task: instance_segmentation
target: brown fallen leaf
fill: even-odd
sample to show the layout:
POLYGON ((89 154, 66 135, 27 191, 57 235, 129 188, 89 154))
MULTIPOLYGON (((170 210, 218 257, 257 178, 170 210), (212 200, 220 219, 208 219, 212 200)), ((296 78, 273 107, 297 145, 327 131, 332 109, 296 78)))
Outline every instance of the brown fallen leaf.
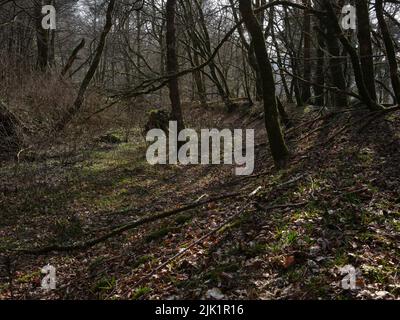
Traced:
POLYGON ((286 270, 287 269, 294 265, 296 261, 294 256, 286 256, 284 259, 283 264, 283 266, 286 270))
POLYGON ((365 287, 365 283, 363 279, 362 278, 358 278, 356 281, 356 284, 358 288, 362 288, 365 287))
POLYGON ((212 210, 216 208, 216 204, 214 203, 209 203, 207 207, 208 207, 209 210, 212 210))

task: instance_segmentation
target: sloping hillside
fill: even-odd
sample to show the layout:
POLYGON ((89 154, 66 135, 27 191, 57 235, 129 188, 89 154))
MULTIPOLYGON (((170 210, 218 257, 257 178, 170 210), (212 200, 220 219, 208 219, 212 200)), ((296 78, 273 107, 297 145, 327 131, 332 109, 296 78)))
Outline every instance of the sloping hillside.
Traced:
POLYGON ((371 122, 364 112, 351 111, 328 114, 311 108, 291 110, 293 126, 286 131, 286 137, 293 152, 288 169, 276 172, 267 147, 261 111, 258 107, 227 113, 216 106, 205 111, 196 105, 187 105, 185 114, 191 127, 256 128, 256 170, 252 176, 235 177, 232 166, 150 166, 145 159, 146 145, 138 127, 128 142, 122 142, 120 131, 116 129, 111 140, 97 139, 93 145, 65 155, 59 150, 51 157, 39 157, 32 161, 3 163, 1 168, 0 221, 0 243, 1 253, 0 298, 129 299, 189 299, 206 298, 247 299, 372 298, 391 299, 400 297, 399 279, 400 183, 399 165, 400 159, 399 113, 392 113, 371 122), (49 263, 57 268, 57 289, 48 294, 40 288, 41 276, 40 269, 49 263), (340 269, 350 264, 358 270, 356 290, 343 290, 340 269), (163 213, 165 218, 150 219, 163 213))

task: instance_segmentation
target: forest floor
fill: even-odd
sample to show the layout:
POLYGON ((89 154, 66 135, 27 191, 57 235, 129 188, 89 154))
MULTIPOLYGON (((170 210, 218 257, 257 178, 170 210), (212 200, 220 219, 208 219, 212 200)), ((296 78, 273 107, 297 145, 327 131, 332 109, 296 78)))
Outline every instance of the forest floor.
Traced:
MULTIPOLYGON (((193 107, 185 112, 190 126, 208 128, 211 124, 204 119, 213 119, 212 127, 255 128, 257 133, 256 168, 254 175, 247 177, 235 177, 233 166, 150 166, 145 159, 146 146, 138 128, 128 143, 97 143, 72 154, 19 163, 3 162, 0 171, 0 299, 253 299, 400 299, 400 113, 392 113, 366 125, 365 112, 348 112, 329 117, 308 108, 295 111, 294 128, 287 130, 287 140, 293 155, 287 169, 279 172, 274 169, 267 146, 263 123, 257 111, 229 114, 211 109, 206 111, 193 107), (70 244, 95 238, 117 227, 154 214, 234 192, 241 196, 213 202, 125 232, 85 250, 46 253, 42 255, 20 254, 15 249, 40 248, 52 244, 70 244), (49 292, 41 290, 41 268, 48 264, 56 267, 57 289, 49 292), (343 278, 340 269, 350 264, 358 270, 356 290, 344 290, 340 284, 343 278), (248 195, 258 188, 257 196, 248 195), (180 251, 182 256, 172 259, 180 251)), ((117 129, 113 134, 117 137, 121 134, 117 129)))

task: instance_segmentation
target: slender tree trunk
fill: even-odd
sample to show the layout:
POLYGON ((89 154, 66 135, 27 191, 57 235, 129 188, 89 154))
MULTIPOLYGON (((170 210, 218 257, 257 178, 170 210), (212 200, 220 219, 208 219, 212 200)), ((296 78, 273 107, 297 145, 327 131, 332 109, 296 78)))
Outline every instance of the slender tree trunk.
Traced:
MULTIPOLYGON (((307 103, 311 98, 311 90, 310 86, 311 78, 311 23, 311 15, 308 10, 304 10, 303 23, 303 36, 304 42, 303 59, 303 79, 307 81, 302 83, 302 98, 303 102, 307 103)), ((303 0, 303 5, 309 8, 310 4, 310 0, 303 0)))
POLYGON ((285 109, 280 99, 277 96, 277 105, 280 118, 282 122, 287 128, 292 127, 292 124, 290 118, 285 109))
POLYGON ((343 33, 339 25, 336 14, 330 1, 331 0, 325 0, 328 15, 327 18, 331 21, 335 35, 338 37, 344 48, 350 56, 351 61, 354 73, 354 75, 358 91, 363 101, 368 107, 372 111, 376 110, 381 109, 371 98, 365 83, 361 66, 360 60, 356 50, 347 38, 343 33))
POLYGON ((375 6, 376 8, 376 13, 379 25, 386 49, 386 53, 389 65, 391 81, 392 81, 392 85, 396 99, 395 103, 400 104, 400 79, 398 73, 398 64, 396 58, 396 53, 393 41, 390 35, 389 30, 384 17, 383 8, 383 0, 376 0, 375 6))
MULTIPOLYGON (((262 87, 259 70, 258 67, 257 60, 254 53, 254 47, 252 43, 253 42, 248 43, 244 35, 243 28, 242 30, 242 25, 239 25, 238 30, 239 35, 242 43, 247 52, 247 56, 249 64, 252 70, 254 71, 256 79, 256 100, 259 101, 262 99, 262 87)), ((233 15, 236 25, 239 21, 239 19, 236 10, 234 0, 229 0, 233 15)), ((259 19, 264 19, 263 17, 259 19)))
POLYGON ((41 11, 44 4, 43 0, 35 0, 34 3, 35 25, 36 29, 37 51, 37 65, 40 70, 44 71, 47 69, 49 61, 49 34, 48 30, 43 29, 42 24, 43 15, 41 11))
POLYGON ((274 25, 273 26, 274 12, 274 7, 270 7, 270 13, 269 17, 271 26, 270 29, 270 33, 272 40, 273 44, 275 47, 276 52, 277 62, 279 69, 279 73, 282 83, 283 88, 285 93, 287 102, 289 103, 293 103, 293 98, 289 88, 284 70, 285 67, 282 62, 281 53, 275 34, 274 25))
POLYGON ((80 50, 84 47, 85 43, 85 39, 82 39, 80 43, 78 45, 73 51, 70 56, 61 73, 62 76, 65 76, 68 71, 72 66, 77 57, 78 54, 80 50))
MULTIPOLYGON (((204 80, 200 71, 196 70, 193 74, 194 79, 195 79, 198 97, 202 107, 207 107, 207 98, 204 80)), ((199 56, 196 52, 193 52, 193 58, 194 66, 196 66, 196 67, 200 65, 200 61, 199 56)))
POLYGON ((366 86, 370 96, 372 100, 377 101, 375 82, 374 66, 372 46, 371 37, 371 32, 369 12, 368 1, 356 1, 357 17, 357 27, 358 33, 357 33, 359 44, 359 51, 363 74, 366 86))
POLYGON ((106 17, 106 22, 98 44, 96 50, 95 55, 87 73, 86 74, 82 82, 77 96, 73 105, 69 108, 67 112, 55 126, 55 130, 59 131, 63 130, 68 123, 80 110, 84 101, 86 91, 92 79, 95 74, 100 62, 101 58, 105 45, 107 36, 112 26, 112 18, 114 10, 116 0, 110 0, 107 10, 106 17))
POLYGON ((323 28, 323 24, 321 22, 318 26, 322 29, 317 31, 317 39, 318 43, 317 54, 317 64, 316 68, 315 81, 318 85, 314 86, 315 98, 315 104, 319 106, 325 106, 325 91, 321 86, 325 86, 325 69, 324 71, 325 63, 325 43, 324 38, 322 33, 323 28))
POLYGON ((291 35, 292 33, 290 17, 286 5, 283 8, 284 11, 285 41, 288 46, 288 53, 292 70, 292 72, 295 77, 292 78, 291 85, 291 93, 293 93, 294 91, 297 107, 304 107, 304 102, 302 101, 301 92, 299 85, 299 81, 297 77, 301 75, 300 74, 297 62, 298 57, 297 52, 293 47, 288 45, 290 41, 289 40, 287 35, 291 35))
POLYGON ((251 0, 239 0, 239 8, 245 23, 254 43, 254 48, 257 59, 262 81, 265 117, 265 122, 268 135, 271 152, 274 159, 275 165, 279 168, 285 167, 287 163, 289 155, 289 152, 284 140, 281 128, 279 122, 274 79, 271 65, 266 48, 263 32, 253 12, 252 7, 251 0))
MULTIPOLYGON (((188 23, 189 27, 187 31, 188 39, 187 38, 188 43, 192 42, 193 48, 188 44, 187 47, 187 53, 189 57, 190 61, 192 67, 196 67, 200 65, 200 56, 198 52, 201 52, 201 49, 199 45, 198 40, 196 33, 196 25, 193 18, 193 12, 191 4, 189 2, 188 6, 185 6, 185 1, 180 1, 181 5, 184 9, 186 22, 188 23)), ((200 70, 195 70, 193 73, 193 78, 196 85, 197 95, 199 99, 200 103, 203 108, 207 108, 207 97, 205 85, 204 80, 202 74, 200 70)))
MULTIPOLYGON (((329 67, 332 80, 334 86, 343 91, 347 90, 346 89, 346 81, 344 75, 343 69, 345 60, 341 55, 340 45, 338 40, 336 36, 335 21, 328 18, 326 18, 321 21, 326 25, 326 32, 325 37, 328 50, 330 55, 329 60, 329 67)), ((346 95, 342 93, 336 93, 334 97, 335 97, 335 103, 334 103, 336 107, 348 107, 348 100, 346 95)), ((323 8, 326 9, 327 2, 325 0, 323 8)))
MULTIPOLYGON (((210 74, 212 80, 216 86, 219 94, 227 109, 229 110, 233 110, 234 106, 229 95, 229 89, 223 76, 216 66, 214 60, 211 60, 209 64, 210 74), (217 72, 221 75, 221 81, 218 77, 217 72)), ((199 0, 195 0, 194 2, 198 11, 199 15, 199 24, 202 29, 204 38, 202 42, 205 47, 206 54, 209 56, 212 54, 210 36, 208 31, 204 14, 201 4, 199 0)))
MULTIPOLYGON (((176 33, 175 20, 176 0, 167 0, 166 5, 166 33, 167 55, 167 60, 166 65, 167 73, 170 75, 176 74, 178 71, 178 63, 176 51, 176 33)), ((169 95, 171 103, 171 115, 173 120, 177 121, 178 125, 178 131, 184 130, 184 125, 181 107, 180 93, 179 88, 178 77, 171 77, 169 81, 169 95)))
MULTIPOLYGON (((299 107, 303 107, 304 106, 304 102, 302 99, 300 87, 298 78, 293 78, 292 80, 292 84, 295 96, 297 106, 299 107)), ((293 56, 293 54, 291 54, 291 64, 293 71, 293 73, 294 75, 299 74, 298 71, 298 65, 296 61, 297 60, 297 56, 293 56)))

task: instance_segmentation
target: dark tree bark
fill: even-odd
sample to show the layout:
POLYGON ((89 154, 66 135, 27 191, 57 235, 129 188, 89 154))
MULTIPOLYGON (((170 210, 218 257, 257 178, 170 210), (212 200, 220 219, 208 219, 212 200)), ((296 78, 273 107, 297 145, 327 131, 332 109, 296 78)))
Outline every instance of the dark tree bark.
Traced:
MULTIPOLYGON (((190 2, 186 5, 185 1, 180 1, 180 4, 184 10, 185 16, 185 21, 188 25, 187 32, 187 42, 188 42, 186 46, 188 55, 192 68, 195 68, 201 64, 200 56, 201 48, 197 40, 196 27, 193 17, 193 10, 190 2), (191 41, 193 47, 189 46, 191 41)), ((195 83, 199 100, 202 107, 205 108, 207 107, 207 96, 205 84, 203 76, 200 70, 196 69, 193 73, 193 79, 195 83)))
MULTIPOLYGON (((207 97, 205 85, 203 77, 200 71, 198 70, 197 70, 193 72, 193 76, 196 84, 197 92, 200 103, 203 108, 207 108, 207 97)), ((193 52, 193 63, 192 67, 196 67, 200 65, 200 60, 199 55, 195 52, 193 52)))
MULTIPOLYGON (((311 23, 311 15, 308 10, 304 10, 303 17, 303 39, 304 43, 303 50, 303 79, 307 81, 302 83, 302 101, 306 103, 310 101, 311 95, 311 90, 310 86, 311 78, 311 23)), ((310 0, 303 0, 303 5, 309 8, 310 4, 310 0)))
POLYGON ((389 65, 391 81, 392 81, 392 85, 396 99, 395 103, 400 103, 400 79, 398 73, 398 64, 396 58, 396 52, 393 41, 390 35, 389 30, 384 17, 383 8, 383 0, 376 0, 375 6, 376 8, 376 13, 379 25, 386 49, 386 53, 389 65))
POLYGON ((95 55, 90 66, 88 71, 85 76, 81 84, 77 97, 74 102, 74 103, 67 111, 67 112, 55 126, 55 130, 59 131, 63 130, 68 123, 80 110, 84 101, 86 91, 99 65, 106 42, 107 36, 111 29, 112 25, 112 18, 114 10, 115 4, 115 0, 110 0, 107 10, 106 17, 106 22, 96 49, 95 55))
POLYGON ((256 80, 256 101, 258 101, 262 100, 262 84, 260 72, 255 54, 253 41, 251 41, 248 51, 248 57, 249 63, 255 74, 256 80))
POLYGON ((78 54, 80 50, 84 47, 85 43, 85 39, 82 39, 80 43, 78 45, 73 51, 70 56, 61 73, 62 76, 64 76, 72 66, 77 57, 78 54))
POLYGON ((327 11, 327 18, 331 21, 335 36, 338 37, 344 48, 350 56, 351 61, 354 73, 356 83, 359 94, 362 98, 364 103, 366 104, 369 109, 373 111, 381 109, 371 98, 365 83, 361 66, 360 60, 356 49, 352 46, 350 42, 347 38, 343 33, 339 25, 337 17, 332 5, 331 0, 325 0, 326 7, 327 11))
POLYGON ((290 58, 290 62, 294 77, 292 78, 291 85, 291 93, 295 92, 294 93, 296 101, 297 106, 300 107, 304 106, 304 102, 302 101, 301 90, 299 83, 298 77, 301 78, 302 76, 300 72, 299 67, 297 62, 299 58, 298 54, 299 50, 296 50, 293 46, 292 42, 289 38, 292 33, 291 23, 292 23, 289 13, 286 6, 283 7, 284 13, 284 22, 285 32, 281 34, 283 36, 288 50, 287 52, 290 58))
POLYGON ((34 3, 34 7, 35 25, 36 31, 37 53, 37 67, 44 72, 47 68, 49 63, 49 34, 48 30, 43 29, 42 24, 43 15, 41 11, 44 4, 43 0, 35 0, 34 3))
MULTIPOLYGON (((304 101, 302 100, 301 89, 299 83, 299 78, 295 77, 292 80, 292 87, 295 95, 296 103, 298 107, 303 107, 304 105, 304 101)), ((299 57, 300 56, 296 55, 293 51, 293 53, 289 53, 291 61, 291 66, 293 70, 293 74, 297 76, 297 75, 301 74, 297 71, 299 71, 298 63, 296 62, 299 57)))
MULTIPOLYGON (((331 19, 323 19, 323 17, 320 17, 321 21, 326 27, 326 32, 324 35, 329 54, 330 54, 329 61, 329 67, 333 85, 342 91, 346 91, 346 82, 343 70, 345 59, 342 58, 341 55, 340 45, 338 39, 335 35, 335 22, 331 19)), ((348 107, 348 100, 346 95, 341 93, 335 93, 335 106, 340 107, 348 107)), ((326 10, 326 2, 325 0, 323 7, 326 10)), ((335 17, 336 20, 336 14, 335 17)))
MULTIPOLYGON (((244 35, 244 34, 241 23, 238 27, 238 32, 242 43, 247 52, 247 56, 248 60, 250 66, 254 72, 256 79, 256 100, 259 101, 262 99, 262 87, 258 65, 257 60, 255 56, 253 43, 252 42, 248 43, 244 35)), ((239 21, 234 2, 234 0, 229 0, 233 15, 236 25, 239 21)))
POLYGON ((266 48, 263 32, 253 12, 252 7, 251 0, 239 0, 239 9, 241 13, 248 31, 252 38, 260 72, 263 88, 263 94, 266 128, 268 135, 271 152, 274 159, 275 165, 279 168, 285 167, 288 161, 289 153, 287 146, 286 146, 278 118, 278 112, 275 91, 275 86, 272 69, 266 48))
POLYGON ((367 1, 356 1, 357 17, 357 27, 358 33, 357 33, 359 44, 359 51, 363 74, 366 87, 372 100, 377 101, 375 82, 374 67, 372 46, 371 37, 371 32, 369 12, 368 3, 367 1))
MULTIPOLYGON (((178 63, 176 51, 176 33, 175 20, 176 0, 167 0, 166 5, 166 33, 167 55, 166 67, 168 75, 173 75, 178 73, 178 63)), ((168 84, 169 86, 169 95, 171 103, 171 114, 172 120, 177 121, 178 125, 178 131, 184 130, 184 125, 181 107, 180 93, 179 88, 178 77, 171 77, 168 84)))
POLYGON ((318 45, 317 52, 316 57, 317 55, 317 63, 316 68, 315 81, 317 85, 314 86, 315 98, 315 104, 318 106, 325 106, 325 92, 323 87, 325 84, 325 69, 324 71, 325 63, 325 49, 326 49, 324 36, 323 35, 324 25, 319 21, 319 25, 314 28, 317 34, 317 41, 318 45))
POLYGON ((284 106, 279 98, 277 96, 277 105, 280 118, 282 122, 285 126, 287 128, 288 128, 292 127, 292 123, 289 116, 286 111, 284 106))
POLYGON ((285 66, 283 65, 281 55, 281 51, 275 35, 274 22, 274 15, 275 17, 274 11, 275 13, 274 7, 270 7, 269 20, 269 33, 271 37, 273 45, 275 46, 277 62, 279 69, 279 73, 282 84, 286 97, 287 102, 289 103, 293 103, 293 98, 289 88, 284 70, 285 66))

